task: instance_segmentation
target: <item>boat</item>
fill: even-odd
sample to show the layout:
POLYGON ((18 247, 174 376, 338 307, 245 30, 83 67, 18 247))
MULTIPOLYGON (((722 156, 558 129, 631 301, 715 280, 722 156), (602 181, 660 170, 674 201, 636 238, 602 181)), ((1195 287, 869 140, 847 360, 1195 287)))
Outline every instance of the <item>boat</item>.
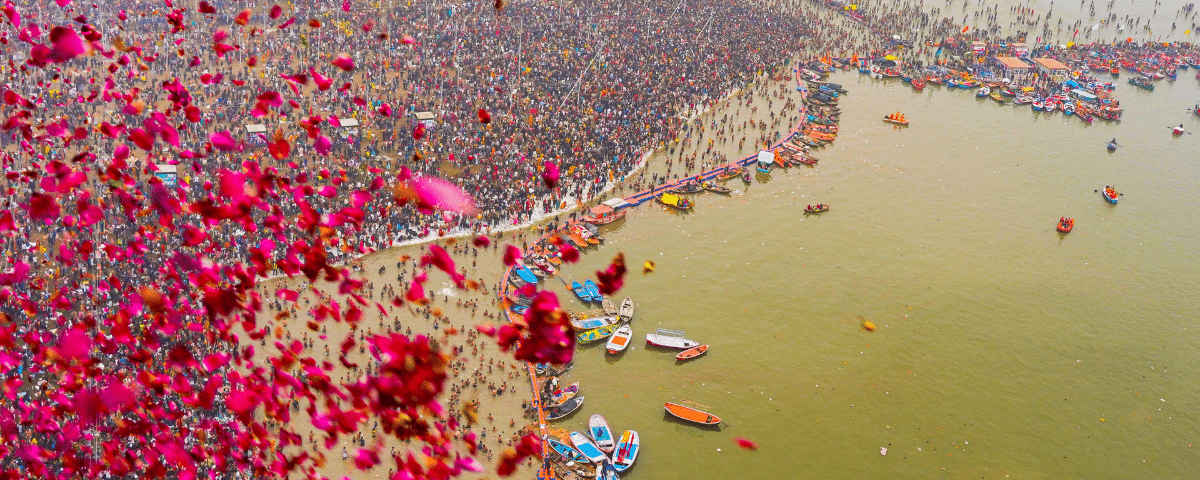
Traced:
POLYGON ((795 158, 795 162, 805 165, 816 165, 819 160, 814 157, 803 156, 795 158))
POLYGON ((545 403, 546 408, 559 408, 578 394, 578 381, 565 389, 556 390, 555 392, 547 396, 545 403))
POLYGON ((577 281, 573 281, 571 284, 571 288, 573 292, 580 300, 586 303, 590 303, 592 299, 590 292, 577 281))
POLYGON ((723 181, 732 179, 737 177, 742 174, 743 169, 740 167, 731 167, 727 165, 724 170, 715 177, 716 181, 723 181))
POLYGON ((582 221, 596 225, 602 225, 612 223, 625 217, 626 213, 624 210, 620 211, 616 211, 610 206, 601 204, 595 207, 591 208, 588 214, 582 217, 582 221))
POLYGON ((731 193, 731 189, 717 184, 708 182, 705 182, 700 185, 706 190, 714 193, 721 194, 727 194, 731 193))
POLYGON ((824 212, 829 210, 829 205, 825 204, 818 204, 816 205, 810 205, 806 206, 805 213, 819 213, 824 212))
POLYGON ((1116 205, 1119 199, 1119 194, 1114 187, 1106 186, 1102 192, 1105 199, 1111 204, 1116 205))
POLYGON ((522 279, 514 268, 510 273, 508 277, 509 282, 516 287, 519 288, 523 287, 529 283, 522 279))
POLYGON ((1064 103, 1062 109, 1063 114, 1069 116, 1075 114, 1075 108, 1073 104, 1069 103, 1064 103))
POLYGON ((682 194, 693 194, 702 192, 703 188, 698 183, 694 182, 688 182, 679 185, 668 192, 679 195, 682 194))
POLYGON ((709 413, 689 407, 669 402, 663 405, 667 412, 676 417, 686 421, 704 425, 713 425, 721 423, 721 419, 709 413))
POLYGON ((603 239, 598 236, 581 223, 575 223, 571 225, 571 232, 583 240, 590 245, 598 245, 603 239))
POLYGON ((1131 77, 1128 81, 1129 84, 1145 89, 1149 91, 1153 91, 1155 87, 1151 81, 1145 77, 1141 76, 1137 76, 1135 77, 1131 77))
POLYGON ((626 349, 630 342, 633 334, 632 327, 628 324, 624 324, 617 329, 609 338, 606 347, 607 353, 617 355, 626 349))
POLYGON ((1107 149, 1109 152, 1113 152, 1117 149, 1118 145, 1115 141, 1116 140, 1109 142, 1107 145, 1107 149))
POLYGON ((752 181, 752 177, 750 172, 748 169, 744 169, 741 175, 741 177, 744 183, 751 183, 752 181))
POLYGON ((611 462, 607 460, 603 460, 596 468, 595 476, 596 480, 619 480, 620 478, 619 473, 611 462))
POLYGON ((1057 226, 1057 231, 1061 233, 1069 233, 1072 231, 1075 221, 1071 218, 1065 218, 1060 218, 1060 221, 1057 226))
POLYGON ((594 414, 589 417, 588 423, 590 436, 600 450, 606 453, 611 453, 615 449, 616 441, 606 420, 601 414, 594 414))
POLYGON ((624 320, 629 320, 633 318, 635 306, 634 303, 630 297, 626 297, 622 302, 619 308, 619 317, 624 320))
POLYGON ((999 93, 991 93, 990 98, 1002 104, 1005 103, 1006 99, 999 93))
POLYGON ((663 193, 658 199, 659 203, 682 210, 687 210, 693 208, 694 204, 691 200, 686 199, 670 193, 663 193))
POLYGON ((547 438, 546 440, 551 449, 559 454, 565 461, 581 463, 590 463, 590 460, 576 449, 553 438, 547 438))
POLYGON ((584 396, 578 396, 567 400, 557 407, 549 409, 545 411, 547 421, 555 421, 564 418, 579 409, 582 405, 584 400, 584 396))
POLYGON ((593 316, 595 317, 579 318, 574 318, 569 322, 578 330, 588 330, 605 327, 619 323, 617 317, 611 316, 593 316))
POLYGON ((1014 99, 1013 104, 1016 105, 1026 105, 1032 103, 1033 101, 1031 97, 1023 95, 1019 95, 1014 99))
POLYGON ((640 443, 638 432, 630 430, 631 431, 624 431, 620 439, 617 443, 613 456, 613 464, 615 469, 619 472, 623 472, 631 468, 638 454, 640 443))
POLYGON ((989 96, 991 91, 990 92, 990 87, 984 86, 977 90, 976 95, 977 98, 985 98, 989 96))
POLYGON ((571 432, 570 439, 577 450, 593 463, 608 462, 608 457, 592 440, 583 434, 578 432, 571 432))
POLYGON ((1034 111, 1043 111, 1044 109, 1044 102, 1040 99, 1034 99, 1031 104, 1034 111))
POLYGON ((698 357, 706 353, 709 347, 708 345, 702 345, 683 351, 676 355, 677 360, 687 360, 698 357))
POLYGON ((592 280, 588 279, 583 284, 584 288, 590 296, 593 302, 602 302, 603 298, 599 291, 598 286, 592 280))
POLYGON ((1184 127, 1181 123, 1178 127, 1173 127, 1173 135, 1181 135, 1185 132, 1184 127))
POLYGON ((610 336, 618 329, 618 325, 614 324, 585 331, 577 334, 577 342, 583 344, 590 343, 604 339, 610 336))
POLYGON ((924 80, 918 78, 912 79, 911 85, 915 91, 922 91, 926 84, 924 80))
POLYGON ((659 328, 653 333, 646 335, 646 340, 648 344, 661 347, 680 349, 689 349, 700 345, 699 342, 692 341, 684 338, 684 332, 659 328))
POLYGON ((522 280, 526 282, 526 283, 535 284, 539 281, 538 276, 531 270, 523 264, 517 264, 514 268, 514 270, 522 280))
POLYGON ((909 121, 902 115, 894 115, 888 115, 883 117, 883 120, 886 122, 895 124, 905 126, 909 125, 909 121))
POLYGON ((612 300, 606 297, 602 297, 601 304, 602 308, 607 315, 612 316, 617 315, 617 309, 616 305, 612 301, 612 300))

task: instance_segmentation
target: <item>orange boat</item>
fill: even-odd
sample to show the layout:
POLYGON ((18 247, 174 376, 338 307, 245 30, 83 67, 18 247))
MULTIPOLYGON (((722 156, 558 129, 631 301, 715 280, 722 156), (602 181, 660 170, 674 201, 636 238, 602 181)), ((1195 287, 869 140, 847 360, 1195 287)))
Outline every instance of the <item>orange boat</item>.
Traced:
POLYGON ((704 425, 713 425, 721 423, 721 419, 711 414, 689 407, 667 402, 664 407, 667 412, 680 419, 704 425))
POLYGON ((688 360, 702 355, 706 352, 709 347, 708 345, 702 345, 683 351, 676 355, 677 360, 688 360))
POLYGON ((1057 226, 1057 231, 1061 233, 1070 233, 1074 226, 1075 221, 1071 218, 1067 218, 1063 217, 1065 218, 1060 218, 1060 221, 1057 226))

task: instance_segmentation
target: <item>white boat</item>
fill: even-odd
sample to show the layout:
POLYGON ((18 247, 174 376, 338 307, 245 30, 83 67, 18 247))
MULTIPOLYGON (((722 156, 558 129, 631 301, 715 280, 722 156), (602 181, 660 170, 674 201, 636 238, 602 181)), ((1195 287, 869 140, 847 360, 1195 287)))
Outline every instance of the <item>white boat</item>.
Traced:
POLYGON ((613 455, 613 463, 616 470, 623 473, 632 466, 638 454, 640 443, 640 439, 637 431, 624 431, 618 443, 613 455))
POLYGON ((1177 127, 1173 127, 1173 134, 1178 135, 1184 134, 1184 128, 1182 124, 1177 127))
POLYGON ((630 297, 626 297, 622 302, 619 309, 619 315, 622 319, 627 320, 632 319, 634 312, 635 307, 634 303, 630 297))
POLYGON ((978 91, 977 90, 976 97, 980 98, 984 98, 989 96, 991 92, 990 88, 986 86, 982 86, 978 91))
POLYGON ((589 419, 589 431, 593 440, 600 450, 606 453, 610 453, 614 450, 616 443, 611 430, 607 423, 606 419, 600 414, 593 414, 589 419))
POLYGON ((620 480, 619 473, 611 462, 605 461, 597 465, 595 478, 598 480, 620 480))
POLYGON ((577 450, 594 463, 608 462, 608 458, 591 439, 579 432, 572 432, 569 437, 577 450))
POLYGON ((618 318, 614 316, 597 316, 599 317, 580 318, 572 318, 571 323, 577 330, 589 330, 604 327, 618 323, 618 318))
POLYGON ((617 308, 615 304, 612 300, 607 297, 604 297, 601 302, 602 308, 605 312, 607 314, 611 316, 616 316, 618 312, 617 308))
POLYGON ((618 354, 627 348, 632 338, 632 327, 628 324, 624 324, 612 335, 610 336, 606 345, 607 352, 610 354, 618 354))
POLYGON ((646 340, 648 344, 661 347, 681 349, 689 349, 700 345, 700 343, 684 338, 684 332, 664 329, 657 329, 655 333, 646 335, 646 340))

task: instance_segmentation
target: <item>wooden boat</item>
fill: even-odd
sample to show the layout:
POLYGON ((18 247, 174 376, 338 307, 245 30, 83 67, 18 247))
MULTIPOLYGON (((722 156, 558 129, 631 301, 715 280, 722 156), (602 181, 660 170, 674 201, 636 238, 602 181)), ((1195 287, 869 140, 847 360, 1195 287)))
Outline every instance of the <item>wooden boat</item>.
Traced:
POLYGON ((703 188, 708 191, 719 194, 727 194, 731 193, 731 189, 717 184, 708 182, 705 182, 701 184, 703 188))
POLYGON ((617 315, 617 307, 612 301, 612 300, 606 297, 602 297, 601 304, 602 308, 607 315, 612 316, 617 315))
POLYGON ((718 181, 723 181, 735 178, 742 174, 742 167, 727 167, 714 178, 718 181))
POLYGON ((613 464, 615 469, 619 472, 623 472, 631 468, 638 454, 640 443, 638 432, 630 430, 631 431, 624 431, 620 439, 617 443, 613 456, 613 464))
POLYGON ((619 323, 618 318, 614 316, 593 316, 595 317, 581 318, 572 318, 570 322, 577 330, 588 330, 605 327, 619 323))
POLYGON ((1074 222, 1073 218, 1062 218, 1057 226, 1057 231, 1061 233, 1069 233, 1073 230, 1074 222))
POLYGON ((625 217, 626 211, 617 211, 607 205, 602 204, 590 209, 589 214, 582 217, 582 221, 598 225, 602 225, 611 223, 625 217))
POLYGON ((687 360, 698 357, 706 353, 709 347, 708 345, 702 345, 683 351, 676 355, 677 360, 687 360))
POLYGON ((598 480, 620 480, 619 472, 615 468, 613 464, 607 460, 603 460, 596 468, 596 473, 595 478, 598 480))
POLYGON ((1185 131, 1183 126, 1182 124, 1177 127, 1173 127, 1173 135, 1182 135, 1185 131))
POLYGON ((590 343, 604 339, 613 334, 618 329, 618 325, 610 325, 589 330, 577 334, 577 342, 583 344, 590 343))
POLYGON ((1113 152, 1117 149, 1118 145, 1115 141, 1114 141, 1107 143, 1107 149, 1109 152, 1113 152))
POLYGON ((704 425, 713 425, 721 423, 721 419, 709 413, 685 406, 667 402, 664 407, 668 413, 683 420, 704 425))
POLYGON ((562 389, 559 389, 547 395, 546 402, 549 406, 554 407, 559 406, 575 396, 579 390, 579 383, 575 382, 569 386, 562 389))
POLYGON ((514 270, 518 275, 521 279, 527 283, 534 284, 538 282, 539 280, 537 276, 534 272, 527 267, 521 264, 519 264, 514 267, 514 270))
POLYGON ((616 441, 606 420, 601 414, 594 414, 590 416, 588 424, 590 436, 600 450, 606 453, 610 453, 615 449, 616 441))
POLYGON ((529 283, 522 279, 520 275, 519 275, 514 268, 510 273, 508 277, 509 282, 516 287, 521 288, 529 283))
POLYGON ((684 338, 684 332, 658 328, 655 333, 645 335, 648 344, 661 347, 680 349, 689 349, 700 345, 699 342, 692 341, 684 338))
POLYGON ((680 185, 673 189, 668 192, 679 195, 680 194, 693 194, 702 192, 703 188, 697 183, 693 182, 689 182, 680 185))
POLYGON ((1102 191, 1103 196, 1109 203, 1114 205, 1118 203, 1119 198, 1119 194, 1114 187, 1106 186, 1102 191))
POLYGON ((580 223, 575 223, 570 227, 572 233, 576 235, 590 245, 596 245, 598 244, 603 240, 580 223))
POLYGON ((634 312, 635 307, 634 303, 630 297, 626 297, 622 302, 619 308, 619 316, 621 319, 628 320, 632 319, 634 312))
POLYGON ((584 398, 583 396, 577 396, 566 401, 561 405, 559 407, 546 410, 546 421, 555 421, 564 418, 580 408, 583 404, 584 398))
POLYGON ((797 158, 795 162, 806 165, 813 165, 817 164, 819 160, 814 157, 800 156, 802 157, 797 158))
POLYGON ((750 172, 748 169, 744 169, 741 175, 742 179, 744 183, 751 183, 752 181, 752 177, 750 172))
POLYGON ((565 461, 581 463, 580 462, 590 463, 590 460, 576 449, 553 438, 547 438, 547 443, 553 451, 557 452, 565 461))
POLYGON ((592 440, 583 434, 578 432, 571 432, 570 438, 575 448, 593 463, 598 463, 608 461, 608 458, 592 440))
POLYGON ((687 210, 693 208, 694 204, 691 200, 686 199, 670 193, 663 193, 657 200, 663 204, 681 210, 687 210))
POLYGON ((600 293, 597 285, 592 280, 588 279, 583 284, 584 288, 590 296, 593 302, 602 302, 603 297, 600 293))
POLYGON ((892 123, 898 125, 905 126, 909 125, 909 120, 902 118, 892 118, 888 116, 884 116, 883 119, 885 122, 892 123))
POLYGON ((985 98, 989 96, 991 92, 989 87, 985 86, 982 86, 976 93, 976 97, 979 98, 985 98))
POLYGON ((993 100, 997 102, 1002 104, 1006 102, 1006 100, 1001 94, 997 93, 994 93, 989 96, 993 99, 993 100))
POLYGON ((607 353, 617 355, 626 349, 631 341, 633 333, 632 328, 629 324, 623 324, 609 337, 606 347, 607 353))
POLYGON ((574 294, 582 301, 589 304, 592 300, 590 293, 577 281, 573 281, 571 284, 571 288, 574 294))
POLYGON ((805 213, 819 213, 824 212, 829 210, 829 205, 825 204, 819 204, 815 205, 810 205, 806 206, 805 213))

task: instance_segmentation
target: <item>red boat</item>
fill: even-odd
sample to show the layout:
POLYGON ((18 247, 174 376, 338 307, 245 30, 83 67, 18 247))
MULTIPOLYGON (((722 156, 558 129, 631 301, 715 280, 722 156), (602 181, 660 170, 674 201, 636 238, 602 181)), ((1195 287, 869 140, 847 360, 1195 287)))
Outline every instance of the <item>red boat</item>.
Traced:
POLYGON ((626 211, 616 211, 612 208, 606 205, 598 205, 590 210, 589 214, 582 217, 582 221, 596 225, 608 224, 625 217, 626 211))
POLYGON ((919 79, 913 79, 911 84, 915 91, 922 91, 926 84, 927 83, 923 80, 919 79))
POLYGON ((1060 221, 1057 226, 1057 231, 1061 233, 1069 233, 1072 231, 1074 224, 1074 220, 1071 218, 1062 217, 1064 218, 1060 218, 1060 221))

